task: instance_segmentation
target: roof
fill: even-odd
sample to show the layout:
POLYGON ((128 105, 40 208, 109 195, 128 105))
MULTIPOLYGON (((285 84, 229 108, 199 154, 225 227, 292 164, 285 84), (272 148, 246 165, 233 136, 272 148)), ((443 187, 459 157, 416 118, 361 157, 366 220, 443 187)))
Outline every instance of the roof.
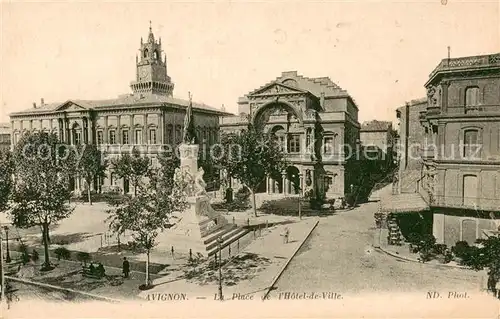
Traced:
MULTIPOLYGON (((152 94, 146 94, 142 95, 138 94, 127 94, 114 99, 98 100, 82 100, 76 99, 70 100, 60 103, 54 103, 46 104, 17 112, 10 113, 12 115, 31 114, 41 112, 52 112, 57 110, 69 102, 76 104, 84 108, 91 109, 110 108, 122 106, 137 106, 155 104, 163 104, 165 103, 183 107, 187 107, 190 101, 177 98, 162 95, 152 94)), ((228 113, 221 110, 207 105, 203 103, 199 103, 193 102, 193 108, 215 112, 224 115, 228 113)))
POLYGON ((392 126, 392 122, 388 121, 383 121, 371 120, 373 121, 364 122, 361 126, 361 131, 385 131, 389 130, 392 126))
POLYGON ((9 123, 0 123, 0 134, 10 134, 11 127, 9 123))
MULTIPOLYGON (((294 80, 297 84, 296 89, 305 91, 309 92, 315 96, 319 98, 323 92, 326 97, 349 97, 354 101, 347 91, 343 89, 335 83, 328 77, 321 77, 311 78, 299 75, 297 71, 284 71, 280 76, 275 79, 248 93, 247 95, 251 95, 262 90, 267 87, 268 87, 274 83, 282 83, 287 84, 287 80, 294 80)), ((244 100, 247 96, 239 99, 244 100)))

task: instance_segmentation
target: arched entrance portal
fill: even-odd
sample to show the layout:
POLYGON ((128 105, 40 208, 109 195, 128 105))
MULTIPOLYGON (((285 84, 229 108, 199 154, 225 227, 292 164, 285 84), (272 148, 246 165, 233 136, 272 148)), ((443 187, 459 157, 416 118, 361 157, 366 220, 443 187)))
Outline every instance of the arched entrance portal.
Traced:
POLYGON ((285 186, 288 194, 300 194, 300 172, 298 168, 294 166, 289 166, 286 170, 286 184, 285 186))

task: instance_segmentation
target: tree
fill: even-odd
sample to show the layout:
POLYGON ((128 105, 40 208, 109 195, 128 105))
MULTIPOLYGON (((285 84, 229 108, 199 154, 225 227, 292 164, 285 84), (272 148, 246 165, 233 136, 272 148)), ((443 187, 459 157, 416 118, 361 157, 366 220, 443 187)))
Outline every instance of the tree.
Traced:
POLYGON ((97 146, 92 144, 88 145, 84 144, 77 148, 79 157, 76 163, 76 170, 79 176, 83 177, 86 182, 87 186, 88 198, 89 204, 92 205, 91 192, 91 185, 97 177, 105 178, 105 172, 107 165, 104 155, 101 151, 97 146))
POLYGON ((151 250, 157 245, 156 239, 158 234, 170 227, 169 221, 169 217, 172 213, 184 210, 186 206, 185 196, 182 192, 183 186, 176 183, 173 178, 175 170, 174 164, 177 159, 170 159, 160 156, 160 168, 153 168, 148 171, 148 182, 144 185, 139 185, 137 195, 133 197, 125 197, 120 203, 116 203, 115 207, 109 210, 110 215, 108 220, 114 229, 125 230, 130 230, 132 233, 132 238, 138 245, 146 250, 147 257, 146 264, 146 278, 145 287, 151 287, 151 283, 149 273, 149 263, 151 250))
POLYGON ((124 154, 118 158, 112 160, 111 162, 112 168, 114 172, 118 177, 122 178, 126 178, 130 180, 134 188, 134 196, 137 196, 137 191, 140 184, 142 180, 147 174, 151 166, 149 158, 141 155, 138 149, 134 147, 132 150, 131 154, 124 154))
POLYGON ((13 185, 14 162, 13 161, 12 155, 10 151, 6 151, 0 150, 0 212, 5 211, 8 207, 8 203, 10 199, 13 185))
POLYGON ((34 226, 40 226, 42 230, 42 236, 44 247, 44 262, 41 270, 47 270, 51 269, 48 250, 49 238, 49 226, 69 216, 73 210, 67 203, 71 195, 68 186, 69 177, 73 175, 74 159, 74 154, 71 148, 60 143, 56 135, 42 132, 25 135, 15 147, 13 155, 15 167, 15 184, 12 195, 13 203, 10 213, 15 227, 26 228, 34 226))
POLYGON ((284 155, 276 138, 270 134, 265 134, 251 124, 248 124, 247 129, 242 131, 238 134, 223 134, 221 138, 222 149, 214 155, 213 159, 216 164, 227 172, 227 175, 238 180, 251 191, 252 199, 252 203, 254 215, 257 216, 255 193, 262 182, 264 182, 268 176, 281 176, 282 172, 286 169, 287 165, 284 155))

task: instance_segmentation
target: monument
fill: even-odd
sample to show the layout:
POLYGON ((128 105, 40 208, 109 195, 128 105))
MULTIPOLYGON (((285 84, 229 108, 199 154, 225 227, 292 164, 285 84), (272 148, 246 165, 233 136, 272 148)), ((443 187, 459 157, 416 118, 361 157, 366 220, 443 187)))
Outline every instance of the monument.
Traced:
POLYGON ((196 135, 192 112, 192 97, 189 93, 189 104, 186 111, 182 143, 179 147, 180 163, 180 168, 177 168, 174 177, 178 185, 183 185, 185 194, 187 198, 188 206, 180 215, 178 223, 169 231, 171 239, 176 243, 176 250, 190 251, 194 254, 208 255, 208 251, 213 247, 213 241, 237 227, 231 224, 219 213, 214 210, 210 203, 210 198, 205 189, 206 185, 203 179, 204 171, 202 167, 198 168, 198 153, 199 149, 198 140, 196 135))

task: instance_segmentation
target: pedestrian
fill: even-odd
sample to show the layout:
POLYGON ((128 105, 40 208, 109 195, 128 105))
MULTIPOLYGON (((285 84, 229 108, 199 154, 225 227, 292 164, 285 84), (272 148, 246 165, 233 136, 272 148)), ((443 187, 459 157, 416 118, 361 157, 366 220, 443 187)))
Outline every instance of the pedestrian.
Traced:
POLYGON ((288 243, 289 239, 289 237, 290 231, 288 227, 285 227, 285 228, 282 234, 283 238, 283 243, 286 244, 288 243))
POLYGON ((105 275, 105 269, 102 263, 100 262, 99 261, 97 268, 97 272, 100 277, 104 277, 105 275))
POLYGON ((122 269, 124 276, 124 278, 129 278, 130 266, 129 262, 125 256, 123 259, 123 262, 122 269))

